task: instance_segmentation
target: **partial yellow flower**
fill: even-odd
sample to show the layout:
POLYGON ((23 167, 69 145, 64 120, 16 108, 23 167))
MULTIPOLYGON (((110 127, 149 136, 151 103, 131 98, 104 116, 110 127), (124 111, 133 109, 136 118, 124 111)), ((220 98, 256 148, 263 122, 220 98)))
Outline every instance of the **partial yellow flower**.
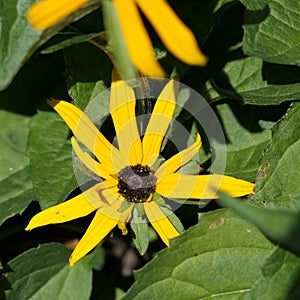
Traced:
POLYGON ((103 180, 81 194, 65 202, 45 210, 34 216, 26 228, 27 231, 45 225, 66 222, 87 215, 96 210, 95 216, 86 232, 74 250, 70 258, 70 265, 72 266, 99 243, 117 224, 123 234, 127 233, 126 225, 130 220, 135 203, 142 204, 144 212, 153 227, 166 245, 170 245, 169 240, 180 234, 169 219, 153 196, 158 194, 162 197, 204 199, 217 199, 216 189, 219 189, 234 197, 242 196, 253 192, 254 184, 231 177, 217 174, 207 175, 187 175, 176 172, 180 167, 190 161, 199 150, 201 146, 201 140, 198 134, 194 144, 183 150, 164 162, 154 171, 152 167, 158 158, 163 140, 173 115, 176 104, 176 89, 177 82, 172 80, 163 89, 156 102, 143 138, 140 138, 136 120, 135 109, 136 102, 134 92, 123 80, 115 80, 111 86, 110 111, 114 125, 118 142, 118 148, 112 145, 98 130, 85 113, 72 104, 64 101, 53 100, 49 102, 64 120, 74 134, 71 140, 75 154, 90 171, 100 176, 103 180), (81 143, 95 155, 96 159, 92 158, 88 152, 83 151, 77 140, 81 143))
POLYGON ((85 4, 89 2, 89 0, 42 0, 42 1, 35 3, 30 9, 27 14, 27 16, 31 23, 33 27, 37 30, 41 30, 46 29, 50 27, 61 20, 81 7, 85 4))
MULTIPOLYGON (((145 76, 158 77, 164 77, 165 73, 157 61, 153 49, 152 43, 150 38, 143 23, 139 10, 140 9, 147 18, 157 33, 168 50, 179 59, 187 64, 199 66, 205 66, 207 62, 207 57, 202 53, 192 32, 181 20, 172 9, 165 0, 153 0, 149 1, 143 0, 111 0, 114 4, 127 49, 131 60, 138 70, 145 76)), ((53 25, 85 4, 89 2, 88 0, 42 0, 31 7, 27 15, 34 28, 38 30, 45 29, 53 25)))

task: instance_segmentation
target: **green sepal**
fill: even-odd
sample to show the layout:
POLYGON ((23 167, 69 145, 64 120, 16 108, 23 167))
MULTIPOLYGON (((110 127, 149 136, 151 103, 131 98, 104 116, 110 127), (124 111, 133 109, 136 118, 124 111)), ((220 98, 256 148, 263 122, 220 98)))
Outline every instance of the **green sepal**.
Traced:
POLYGON ((182 234, 185 230, 180 220, 169 208, 162 206, 160 208, 167 217, 171 222, 179 233, 182 234))
POLYGON ((133 204, 128 202, 128 200, 127 202, 126 200, 122 202, 121 206, 118 210, 119 212, 123 212, 127 210, 132 204, 133 206, 133 204))
POLYGON ((136 204, 133 210, 132 217, 132 219, 130 225, 133 232, 132 236, 133 242, 140 255, 144 255, 148 249, 149 241, 148 221, 147 221, 144 216, 144 212, 141 216, 140 211, 142 208, 143 210, 143 205, 136 204))

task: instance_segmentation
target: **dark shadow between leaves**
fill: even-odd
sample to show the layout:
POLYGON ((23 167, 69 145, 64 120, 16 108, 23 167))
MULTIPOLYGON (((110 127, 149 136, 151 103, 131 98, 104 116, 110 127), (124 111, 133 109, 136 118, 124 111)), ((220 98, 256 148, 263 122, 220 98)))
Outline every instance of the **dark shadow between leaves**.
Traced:
POLYGON ((297 66, 287 65, 283 65, 265 62, 263 62, 262 74, 263 78, 268 84, 273 85, 283 85, 299 83, 300 81, 300 68, 297 66))
POLYGON ((268 5, 266 5, 263 9, 259 10, 251 11, 253 10, 246 10, 245 15, 244 24, 247 25, 258 24, 263 22, 270 14, 270 9, 268 5))

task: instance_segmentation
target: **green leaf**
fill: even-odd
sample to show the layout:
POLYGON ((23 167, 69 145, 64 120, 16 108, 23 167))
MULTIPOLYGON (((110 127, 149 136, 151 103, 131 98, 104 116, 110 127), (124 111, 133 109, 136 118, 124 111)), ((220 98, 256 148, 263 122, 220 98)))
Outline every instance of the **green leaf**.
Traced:
POLYGON ((28 22, 25 15, 28 9, 35 1, 33 0, 14 0, 10 1, 0 1, 0 25, 1 29, 0 56, 0 90, 2 90, 8 86, 20 68, 26 60, 33 52, 37 47, 35 44, 40 40, 42 33, 34 30, 28 22))
POLYGON ((300 215, 292 212, 269 209, 258 207, 254 207, 243 203, 239 200, 233 198, 219 191, 218 193, 221 199, 220 201, 221 205, 225 206, 233 210, 237 214, 249 221, 256 226, 270 239, 275 243, 279 244, 283 246, 292 251, 300 257, 300 223, 299 219, 300 215))
POLYGON ((59 115, 53 112, 41 111, 31 120, 30 129, 27 153, 30 159, 30 166, 32 179, 36 194, 42 209, 43 209, 63 201, 77 185, 74 174, 72 160, 72 151, 69 139, 69 129, 59 115))
POLYGON ((226 97, 232 99, 239 100, 245 104, 264 105, 268 105, 279 104, 284 101, 300 99, 300 83, 294 83, 298 81, 299 82, 300 76, 299 68, 293 67, 289 67, 266 64, 259 58, 255 57, 248 57, 228 62, 221 73, 220 73, 206 85, 212 102, 226 97), (211 84, 213 87, 216 91, 212 89, 211 84), (281 76, 283 72, 285 76, 281 76))
POLYGON ((0 49, 0 90, 5 89, 11 82, 18 71, 35 50, 58 31, 69 23, 98 7, 100 1, 91 1, 73 14, 63 20, 58 24, 45 31, 35 31, 29 23, 26 17, 26 13, 32 4, 37 1, 32 0, 13 0, 9 1, 0 1, 0 26, 1 30, 0 49))
POLYGON ((119 22, 117 14, 112 1, 103 0, 104 24, 108 32, 109 38, 109 44, 111 48, 114 55, 116 65, 118 69, 124 80, 132 79, 136 77, 136 70, 131 62, 123 36, 119 22))
POLYGON ((141 270, 135 273, 136 281, 123 299, 152 299, 154 294, 156 299, 166 300, 170 299, 179 300, 220 298, 225 299, 239 299, 252 287, 260 273, 260 267, 273 248, 272 244, 253 226, 238 218, 228 211, 224 210, 216 210, 202 215, 197 225, 190 228, 181 236, 173 240, 170 248, 162 251, 141 270))
POLYGON ((134 207, 133 213, 133 217, 131 221, 130 226, 134 234, 132 238, 135 246, 138 251, 139 251, 140 255, 144 255, 146 252, 148 248, 149 242, 149 238, 148 221, 142 216, 140 216, 136 207, 134 207))
POLYGON ((299 298, 299 294, 293 294, 295 287, 299 284, 300 276, 300 258, 278 247, 267 259, 262 268, 262 272, 259 277, 253 288, 246 294, 243 300, 257 299, 266 300, 270 299, 275 300, 289 299, 290 300, 299 298))
POLYGON ((300 127, 300 103, 294 103, 283 119, 272 129, 272 139, 265 152, 261 161, 261 167, 257 175, 256 190, 255 194, 250 198, 255 204, 273 207, 278 207, 296 209, 300 209, 300 187, 297 178, 300 178, 300 141, 299 137, 300 127))
MULTIPOLYGON (((111 72, 112 67, 109 59, 103 51, 88 43, 84 43, 64 49, 64 51, 67 67, 67 75, 68 73, 67 82, 68 90, 70 95, 74 100, 77 106, 83 109, 86 107, 90 100, 101 97, 101 93, 110 86, 111 72)), ((99 113, 103 110, 97 109, 99 113)), ((102 101, 97 101, 99 105, 102 101)))
POLYGON ((29 161, 25 154, 28 132, 28 124, 31 118, 4 111, 0 111, 0 162, 0 191, 1 189, 0 202, 1 207, 0 214, 0 224, 5 220, 13 215, 21 213, 32 200, 34 200, 34 196, 31 179, 29 168, 29 161))
POLYGON ((266 61, 283 64, 300 64, 300 25, 299 21, 300 17, 300 4, 298 0, 270 0, 240 0, 247 8, 245 15, 244 26, 244 30, 243 49, 246 54, 257 56, 266 61))
MULTIPOLYGON (((225 136, 227 141, 226 148, 227 153, 225 174, 242 179, 250 181, 254 181, 258 169, 260 165, 259 160, 262 152, 271 138, 271 128, 275 122, 265 121, 263 119, 263 115, 267 113, 267 109, 237 105, 220 104, 216 106, 217 113, 222 123, 225 136)), ((213 147, 217 148, 221 146, 215 140, 213 147)))
POLYGON ((68 299, 89 299, 92 287, 92 271, 90 267, 90 263, 89 256, 81 260, 73 267, 70 267, 68 261, 71 251, 62 245, 53 243, 51 244, 42 245, 37 248, 29 250, 10 261, 7 266, 10 270, 7 274, 6 278, 10 286, 10 290, 6 291, 8 298, 13 299, 25 300, 30 299, 59 299, 63 300, 68 299))

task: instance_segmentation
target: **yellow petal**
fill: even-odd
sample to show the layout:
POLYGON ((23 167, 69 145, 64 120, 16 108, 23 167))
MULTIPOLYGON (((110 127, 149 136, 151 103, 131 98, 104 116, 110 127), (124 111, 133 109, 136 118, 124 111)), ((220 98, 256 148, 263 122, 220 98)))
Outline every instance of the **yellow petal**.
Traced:
POLYGON ((100 198, 98 194, 98 190, 106 186, 102 183, 94 186, 86 191, 75 197, 67 201, 55 206, 49 208, 39 213, 32 218, 25 230, 32 230, 32 229, 50 224, 54 224, 66 222, 75 219, 88 215, 96 209, 104 205, 100 200, 100 198))
POLYGON ((89 0, 43 0, 33 5, 28 12, 27 15, 28 18, 33 27, 37 30, 42 30, 47 28, 53 25, 62 19, 75 11, 84 4, 89 2, 89 0))
POLYGON ((133 0, 113 0, 116 10, 129 55, 133 63, 141 73, 147 76, 156 77, 164 77, 164 72, 158 63, 155 57, 151 41, 144 26, 138 10, 133 0))
POLYGON ((109 174, 115 174, 122 168, 122 164, 119 157, 119 152, 104 136, 96 127, 86 114, 74 105, 65 101, 53 100, 48 100, 49 104, 56 110, 66 123, 73 133, 77 139, 87 147, 97 158, 101 163, 105 164, 106 169, 109 170, 109 174))
POLYGON ((169 50, 171 52, 178 58, 187 64, 205 66, 207 62, 207 58, 202 53, 192 32, 181 20, 175 13, 165 0, 153 0, 149 1, 141 0, 135 0, 135 1, 151 23, 160 37, 162 41, 169 50))
POLYGON ((110 179, 112 178, 109 174, 105 169, 105 165, 101 164, 95 160, 86 152, 82 151, 79 145, 74 137, 72 137, 71 140, 72 146, 74 151, 76 155, 85 166, 91 171, 97 175, 101 177, 106 179, 110 179))
POLYGON ((168 174, 173 173, 177 170, 182 166, 188 162, 198 153, 202 143, 201 144, 201 139, 199 134, 197 134, 196 142, 194 144, 187 148, 181 151, 169 159, 161 165, 155 173, 155 175, 158 181, 164 176, 168 174))
MULTIPOLYGON (((119 222, 123 222, 127 221, 130 217, 133 206, 132 204, 126 211, 120 213, 118 210, 121 206, 124 200, 118 199, 110 206, 103 207, 97 210, 96 214, 92 222, 83 237, 78 244, 72 254, 69 261, 71 266, 72 266, 81 258, 97 245, 119 222)), ((104 190, 104 193, 110 192, 108 190, 104 190)))
POLYGON ((125 163, 124 167, 127 165, 135 165, 141 163, 142 157, 142 149, 141 142, 136 122, 135 109, 135 104, 136 104, 134 92, 132 88, 128 86, 126 82, 120 79, 118 72, 114 68, 111 88, 110 101, 110 112, 112 116, 120 150, 122 159, 125 163))
POLYGON ((169 248, 170 244, 169 240, 175 237, 180 235, 180 234, 175 228, 166 216, 159 207, 154 201, 149 201, 151 202, 145 202, 144 205, 144 209, 148 219, 153 227, 159 235, 164 243, 165 243, 169 248))
POLYGON ((161 144, 165 134, 172 119, 176 104, 176 95, 178 87, 178 82, 173 80, 172 80, 167 83, 157 100, 148 125, 142 142, 143 150, 143 160, 141 164, 151 166, 155 162, 160 152, 161 144))
POLYGON ((70 266, 74 266, 74 264, 91 250, 106 236, 107 236, 110 231, 117 225, 118 221, 109 217, 102 213, 98 210, 95 215, 91 223, 86 232, 75 248, 69 260, 70 266))
POLYGON ((185 199, 189 198, 200 199, 217 199, 218 197, 215 191, 218 189, 228 194, 233 197, 238 197, 253 193, 254 184, 246 181, 227 176, 217 174, 209 175, 200 175, 196 176, 192 175, 188 175, 176 173, 177 174, 169 174, 160 180, 156 185, 156 192, 166 197, 173 198, 180 198, 185 199))

